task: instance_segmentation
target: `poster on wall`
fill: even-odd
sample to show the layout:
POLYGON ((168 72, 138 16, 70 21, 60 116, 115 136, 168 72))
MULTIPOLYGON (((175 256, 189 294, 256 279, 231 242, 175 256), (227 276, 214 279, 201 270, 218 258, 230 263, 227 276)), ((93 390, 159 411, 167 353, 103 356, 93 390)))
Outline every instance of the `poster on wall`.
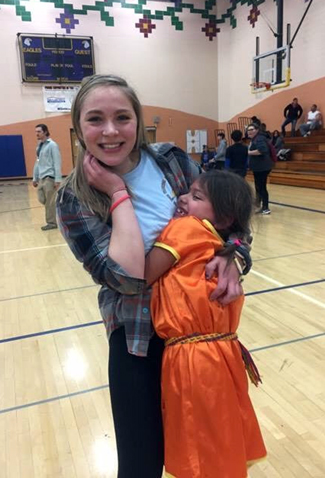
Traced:
POLYGON ((46 112, 51 112, 55 113, 62 112, 70 112, 73 100, 79 89, 79 87, 75 86, 43 86, 43 94, 44 108, 46 112))
POLYGON ((192 153, 202 153, 203 149, 203 145, 207 145, 207 130, 194 130, 194 132, 191 130, 187 130, 186 135, 186 137, 187 153, 191 154, 192 153))
POLYGON ((22 77, 22 82, 37 83, 80 83, 84 77, 93 75, 95 71, 93 41, 92 37, 80 37, 60 35, 47 35, 29 34, 17 33, 21 63, 22 77))

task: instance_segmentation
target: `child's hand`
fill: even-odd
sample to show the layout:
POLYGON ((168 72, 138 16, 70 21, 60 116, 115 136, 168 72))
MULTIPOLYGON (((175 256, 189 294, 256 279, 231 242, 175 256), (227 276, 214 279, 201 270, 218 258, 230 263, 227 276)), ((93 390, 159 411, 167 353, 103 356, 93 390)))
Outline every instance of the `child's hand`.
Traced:
POLYGON ((92 186, 98 190, 106 194, 111 197, 117 191, 126 188, 125 184, 122 178, 117 174, 113 172, 108 168, 103 167, 96 158, 87 151, 84 158, 84 169, 87 181, 92 186))
POLYGON ((215 256, 206 266, 206 278, 209 279, 215 275, 218 275, 218 286, 212 293, 209 300, 218 300, 220 304, 225 305, 229 304, 243 294, 243 289, 239 281, 240 275, 233 261, 228 266, 226 257, 215 256))

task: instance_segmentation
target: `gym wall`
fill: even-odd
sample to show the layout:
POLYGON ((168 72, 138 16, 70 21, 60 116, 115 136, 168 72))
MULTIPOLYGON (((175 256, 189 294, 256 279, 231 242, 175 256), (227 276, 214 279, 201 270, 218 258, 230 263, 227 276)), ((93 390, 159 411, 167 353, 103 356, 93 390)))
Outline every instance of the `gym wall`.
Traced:
MULTIPOLYGON (((23 135, 27 175, 31 177, 35 156, 35 125, 40 122, 48 124, 53 139, 60 145, 63 158, 63 173, 67 174, 72 169, 72 153, 70 135, 71 122, 68 114, 45 113, 41 85, 22 84, 16 33, 20 32, 93 36, 94 41, 96 69, 97 73, 114 73, 125 77, 137 91, 144 106, 146 126, 153 126, 153 116, 160 116, 160 122, 157 129, 157 141, 173 141, 185 149, 186 129, 208 129, 208 144, 214 145, 214 130, 241 116, 259 115, 272 129, 280 126, 284 106, 296 95, 306 110, 315 101, 325 113, 324 77, 325 73, 325 31, 320 26, 320 19, 325 17, 325 1, 315 0, 296 40, 292 52, 292 83, 290 88, 273 93, 251 95, 252 58, 255 53, 255 36, 261 37, 261 51, 274 49, 276 42, 263 17, 276 26, 276 4, 274 0, 256 0, 260 14, 254 13, 251 0, 197 0, 190 3, 137 0, 126 2, 122 0, 74 0, 68 3, 63 0, 0 0, 0 12, 2 52, 0 60, 1 77, 2 104, 0 122, 0 135, 23 135)), ((294 31, 307 5, 304 0, 285 0, 285 23, 290 22, 294 31)))

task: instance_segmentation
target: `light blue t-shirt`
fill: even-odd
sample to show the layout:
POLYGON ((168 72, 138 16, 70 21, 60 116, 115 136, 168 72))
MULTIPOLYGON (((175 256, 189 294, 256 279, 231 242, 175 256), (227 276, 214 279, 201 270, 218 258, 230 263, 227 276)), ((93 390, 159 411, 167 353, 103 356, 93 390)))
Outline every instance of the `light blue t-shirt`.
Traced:
POLYGON ((132 194, 132 202, 139 224, 142 233, 146 254, 151 249, 157 237, 173 216, 177 201, 176 195, 159 167, 147 151, 141 151, 141 156, 140 161, 136 168, 123 176, 126 183, 132 194))

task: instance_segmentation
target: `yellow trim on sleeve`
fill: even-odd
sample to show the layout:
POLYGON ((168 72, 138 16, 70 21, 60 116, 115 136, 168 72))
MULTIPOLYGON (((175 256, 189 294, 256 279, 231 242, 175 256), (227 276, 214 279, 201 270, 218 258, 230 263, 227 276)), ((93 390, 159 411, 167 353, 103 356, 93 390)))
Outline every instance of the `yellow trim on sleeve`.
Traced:
POLYGON ((220 241, 222 245, 224 245, 224 241, 218 233, 216 229, 214 227, 207 219, 203 219, 202 221, 212 233, 216 236, 217 236, 220 241))
POLYGON ((180 260, 180 256, 176 250, 169 246, 165 244, 160 242, 153 243, 155 247, 159 247, 166 250, 172 254, 174 256, 175 260, 175 264, 180 260))

